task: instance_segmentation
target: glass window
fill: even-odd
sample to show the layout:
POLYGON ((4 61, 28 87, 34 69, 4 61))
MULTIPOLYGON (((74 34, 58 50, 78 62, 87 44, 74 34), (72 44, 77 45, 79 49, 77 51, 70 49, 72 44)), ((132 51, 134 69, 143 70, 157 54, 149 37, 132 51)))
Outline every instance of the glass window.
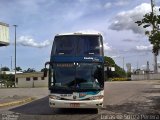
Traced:
POLYGON ((33 77, 33 80, 38 80, 38 77, 33 77))
POLYGON ((102 85, 103 81, 102 77, 101 77, 103 72, 102 67, 102 66, 98 64, 84 63, 79 63, 79 65, 76 70, 76 82, 77 86, 81 89, 86 89, 90 88, 92 89, 96 88, 100 88, 101 85, 104 86, 102 85))
POLYGON ((54 55, 75 55, 75 51, 76 47, 75 45, 74 36, 58 36, 60 37, 56 37, 54 43, 53 47, 54 51, 54 55))
POLYGON ((55 80, 55 85, 58 86, 67 86, 73 82, 73 85, 75 83, 74 79, 75 81, 75 66, 74 66, 70 63, 65 64, 61 63, 63 64, 57 64, 57 68, 56 66, 54 70, 55 72, 54 80, 55 78, 54 82, 55 80))
POLYGON ((54 78, 55 86, 71 88, 76 88, 74 87, 81 89, 98 89, 102 87, 103 87, 103 82, 102 73, 103 75, 102 65, 95 63, 96 64, 90 63, 79 63, 77 67, 65 64, 58 64, 56 65, 59 66, 54 68, 55 75, 54 73, 54 78))
POLYGON ((30 81, 30 77, 28 77, 27 76, 26 81, 30 81))
POLYGON ((79 38, 78 45, 78 49, 77 54, 80 55, 102 55, 103 48, 102 47, 102 43, 100 39, 100 36, 80 36, 79 38))
POLYGON ((97 55, 101 55, 103 54, 102 37, 97 35, 67 35, 65 36, 59 36, 55 37, 55 38, 52 50, 52 54, 57 55, 64 55, 73 56, 77 55, 78 56, 82 56, 86 55, 88 56, 97 55))

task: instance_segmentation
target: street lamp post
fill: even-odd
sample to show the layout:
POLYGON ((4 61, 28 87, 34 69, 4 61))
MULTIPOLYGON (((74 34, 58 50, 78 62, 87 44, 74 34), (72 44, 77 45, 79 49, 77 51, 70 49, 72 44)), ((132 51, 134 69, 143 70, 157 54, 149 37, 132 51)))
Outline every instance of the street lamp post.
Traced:
POLYGON ((10 69, 12 72, 12 55, 11 58, 11 67, 10 65, 11 69, 10 69))
POLYGON ((17 25, 13 25, 15 28, 15 88, 16 86, 16 29, 17 25))

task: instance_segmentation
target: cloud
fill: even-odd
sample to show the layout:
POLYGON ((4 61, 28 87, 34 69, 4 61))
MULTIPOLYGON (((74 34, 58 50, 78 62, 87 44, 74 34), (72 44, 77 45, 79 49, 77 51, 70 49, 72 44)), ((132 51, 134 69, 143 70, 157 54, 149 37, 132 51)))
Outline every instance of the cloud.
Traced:
POLYGON ((147 65, 141 65, 141 69, 146 69, 147 65))
POLYGON ((129 39, 124 39, 121 41, 128 42, 138 42, 138 40, 131 39, 127 38, 129 39))
POLYGON ((140 46, 136 46, 136 50, 141 51, 151 51, 152 49, 152 47, 153 45, 144 46, 146 45, 138 45, 140 46))
POLYGON ((42 42, 37 43, 39 42, 37 42, 32 38, 28 36, 22 36, 17 40, 17 44, 19 45, 32 47, 41 48, 46 47, 50 45, 51 45, 51 41, 47 40, 46 40, 42 42))
POLYGON ((128 4, 130 2, 127 0, 119 0, 115 2, 115 5, 118 6, 123 6, 128 4))
POLYGON ((105 8, 109 8, 113 5, 109 2, 108 2, 104 5, 105 8))
POLYGON ((119 58, 123 56, 118 55, 114 55, 110 57, 113 58, 119 58))
POLYGON ((110 48, 112 47, 107 44, 109 43, 103 43, 104 49, 104 50, 109 51, 113 50, 110 48))
POLYGON ((105 3, 104 8, 108 9, 109 8, 112 6, 117 6, 115 7, 119 6, 120 6, 120 7, 128 4, 130 2, 127 0, 116 0, 118 1, 114 1, 105 3))
POLYGON ((137 34, 141 34, 145 32, 144 31, 141 27, 138 27, 138 26, 135 22, 142 19, 143 15, 148 12, 151 11, 151 7, 149 3, 142 3, 142 4, 138 6, 131 10, 127 11, 125 11, 118 13, 112 21, 114 21, 109 25, 109 29, 118 31, 125 30, 130 30, 137 34))
POLYGON ((87 29, 85 30, 81 30, 77 31, 77 33, 81 33, 94 34, 99 34, 97 33, 104 34, 102 32, 95 30, 91 29, 87 29))

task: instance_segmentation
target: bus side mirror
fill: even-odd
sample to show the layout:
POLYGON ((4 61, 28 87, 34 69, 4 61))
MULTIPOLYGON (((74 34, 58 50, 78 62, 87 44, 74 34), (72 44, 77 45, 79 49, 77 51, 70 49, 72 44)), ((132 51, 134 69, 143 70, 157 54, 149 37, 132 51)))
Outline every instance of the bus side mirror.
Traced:
POLYGON ((48 69, 46 67, 48 65, 50 65, 50 62, 46 62, 45 65, 45 66, 43 73, 43 77, 47 77, 48 69))

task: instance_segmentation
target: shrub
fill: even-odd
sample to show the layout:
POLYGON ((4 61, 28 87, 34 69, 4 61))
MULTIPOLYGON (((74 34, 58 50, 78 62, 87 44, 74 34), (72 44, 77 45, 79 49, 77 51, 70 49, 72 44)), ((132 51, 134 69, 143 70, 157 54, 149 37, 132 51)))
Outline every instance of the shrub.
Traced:
POLYGON ((112 78, 112 81, 128 81, 128 79, 126 78, 112 78))

